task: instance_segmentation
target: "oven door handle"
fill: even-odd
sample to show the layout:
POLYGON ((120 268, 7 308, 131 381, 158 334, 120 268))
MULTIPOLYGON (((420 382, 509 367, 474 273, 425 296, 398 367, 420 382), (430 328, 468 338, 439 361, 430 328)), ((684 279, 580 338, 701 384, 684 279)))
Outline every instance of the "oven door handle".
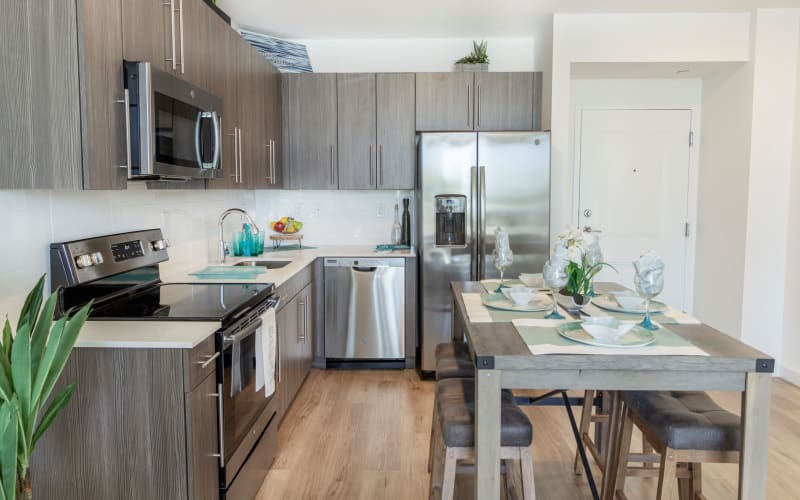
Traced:
POLYGON ((244 339, 250 336, 262 326, 263 323, 259 318, 248 325, 241 331, 235 334, 231 335, 225 335, 223 338, 226 346, 241 342, 244 339))

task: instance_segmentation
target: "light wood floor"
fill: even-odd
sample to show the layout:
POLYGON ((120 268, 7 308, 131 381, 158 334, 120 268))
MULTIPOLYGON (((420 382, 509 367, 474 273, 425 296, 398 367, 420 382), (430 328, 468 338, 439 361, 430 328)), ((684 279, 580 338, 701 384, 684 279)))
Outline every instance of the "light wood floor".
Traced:
MULTIPOLYGON (((283 499, 427 499, 428 480, 427 465, 434 383, 420 380, 415 371, 327 371, 313 370, 288 413, 278 435, 278 455, 258 495, 258 500, 283 499)), ((534 466, 538 500, 591 499, 584 477, 573 475, 572 466, 575 446, 564 409, 559 407, 530 407, 525 409, 534 425, 534 466)), ((780 379, 775 379, 773 386, 770 438, 768 499, 800 498, 800 417, 800 389, 780 379)), ((709 500, 736 498, 737 470, 736 465, 711 465, 704 467, 704 492, 709 500)), ((625 488, 630 499, 654 498, 656 480, 629 478, 625 488)), ((738 413, 740 403, 739 394, 713 393, 714 398, 723 406, 738 413)), ((459 476, 457 498, 470 499, 471 476, 459 476)))

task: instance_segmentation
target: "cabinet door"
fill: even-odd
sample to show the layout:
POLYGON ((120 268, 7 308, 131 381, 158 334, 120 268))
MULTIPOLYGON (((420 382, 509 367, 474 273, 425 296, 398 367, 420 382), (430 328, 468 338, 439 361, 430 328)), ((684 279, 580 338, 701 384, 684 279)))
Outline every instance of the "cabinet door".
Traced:
POLYGON ((474 82, 473 73, 416 73, 416 130, 421 131, 471 131, 474 126, 473 122, 474 82))
POLYGON ((272 178, 271 149, 271 143, 267 135, 267 101, 265 80, 268 62, 265 60, 264 56, 247 43, 249 69, 247 73, 249 92, 249 98, 247 104, 247 126, 251 140, 249 147, 249 156, 251 158, 249 166, 250 174, 245 187, 254 188, 270 187, 272 178))
POLYGON ((209 88, 209 70, 211 46, 219 40, 207 30, 210 16, 218 16, 207 6, 203 0, 175 0, 178 4, 179 11, 178 16, 178 45, 177 49, 178 59, 178 76, 204 89, 209 88))
POLYGON ((534 74, 529 72, 501 73, 485 72, 475 74, 475 94, 476 104, 475 129, 482 131, 534 130, 534 74))
POLYGON ((218 402, 216 380, 213 372, 187 396, 186 408, 187 440, 190 446, 188 450, 189 468, 189 498, 196 500, 217 500, 219 496, 219 458, 214 456, 219 453, 218 402))
POLYGON ((314 328, 314 301, 313 294, 314 288, 312 282, 301 291, 298 296, 298 335, 297 342, 298 364, 297 366, 298 370, 296 383, 297 385, 295 392, 299 390, 312 365, 314 352, 313 348, 314 340, 313 336, 314 328))
POLYGON ((284 166, 289 175, 289 187, 296 189, 338 189, 338 180, 336 154, 337 130, 336 74, 282 74, 284 139, 284 166))
MULTIPOLYGON (((74 3, 57 0, 41 0, 34 2, 4 1, 0 18, 0 43, 2 47, 0 80, 0 189, 63 188, 80 189, 82 184, 81 165, 81 139, 77 39, 78 22, 74 3)), ((116 14, 119 22, 119 5, 112 5, 96 15, 116 14)), ((115 105, 110 98, 104 105, 110 112, 115 105)), ((111 32, 112 44, 119 48, 111 32)), ((105 125, 117 132, 117 127, 105 125)))
POLYGON ((83 128, 85 151, 83 165, 84 189, 125 189, 127 184, 127 151, 129 126, 126 122, 122 66, 120 58, 123 52, 123 36, 115 26, 119 26, 126 2, 111 2, 104 0, 85 0, 80 11, 82 17, 82 84, 81 97, 85 112, 83 116, 83 128))
POLYGON ((247 188, 255 187, 257 183, 257 178, 263 178, 266 172, 266 145, 263 136, 263 102, 259 93, 259 80, 257 71, 255 50, 243 39, 237 34, 238 38, 235 42, 235 55, 238 61, 238 101, 240 164, 240 187, 247 188))
POLYGON ((281 73, 270 62, 264 59, 263 83, 265 111, 264 115, 265 123, 265 137, 270 145, 267 150, 269 164, 271 169, 268 178, 262 187, 267 188, 283 188, 282 151, 282 104, 281 73))
POLYGON ((376 75, 377 129, 378 164, 377 181, 377 189, 414 189, 416 185, 415 108, 415 77, 413 73, 387 73, 376 75))
POLYGON ((239 187, 240 172, 237 141, 239 126, 239 101, 240 95, 238 91, 238 58, 233 57, 234 43, 240 36, 235 32, 217 16, 212 16, 211 24, 212 28, 211 35, 215 41, 211 48, 212 57, 210 63, 211 89, 223 99, 223 108, 221 116, 221 127, 222 155, 220 161, 223 177, 208 182, 208 187, 216 189, 230 189, 239 187))
POLYGON ((375 74, 337 74, 337 102, 339 189, 365 189, 374 188, 377 184, 376 106, 375 74))
POLYGON ((176 29, 177 22, 173 23, 176 18, 177 0, 122 0, 122 18, 123 58, 129 61, 142 61, 149 62, 155 67, 165 70, 173 71, 177 64, 176 54, 177 50, 176 29))
POLYGON ((287 303, 277 312, 276 319, 277 323, 279 373, 277 386, 279 406, 279 415, 282 417, 293 401, 294 393, 296 366, 296 340, 298 332, 298 313, 297 300, 293 299, 287 303))

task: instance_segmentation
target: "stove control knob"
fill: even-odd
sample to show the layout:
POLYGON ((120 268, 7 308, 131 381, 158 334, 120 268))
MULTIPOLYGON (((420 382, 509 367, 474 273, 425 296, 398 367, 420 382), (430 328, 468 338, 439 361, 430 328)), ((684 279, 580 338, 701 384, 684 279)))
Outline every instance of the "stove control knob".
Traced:
POLYGON ((81 269, 93 266, 92 258, 90 254, 84 254, 76 257, 75 261, 78 268, 81 269))
POLYGON ((159 239, 161 240, 156 240, 151 242, 151 246, 154 251, 157 251, 164 250, 169 247, 169 243, 168 240, 164 239, 159 239))
POLYGON ((90 255, 90 257, 93 265, 98 265, 103 263, 104 261, 103 257, 101 252, 95 252, 90 255))

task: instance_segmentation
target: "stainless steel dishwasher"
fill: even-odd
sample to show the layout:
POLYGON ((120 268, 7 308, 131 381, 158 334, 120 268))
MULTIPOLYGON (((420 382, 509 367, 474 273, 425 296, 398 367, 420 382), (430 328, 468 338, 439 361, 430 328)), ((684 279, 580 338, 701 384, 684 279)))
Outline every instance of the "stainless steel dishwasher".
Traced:
POLYGON ((400 367, 405 355, 405 258, 326 258, 324 262, 325 302, 325 352, 328 365, 344 367, 351 365, 377 364, 389 367, 400 367))

